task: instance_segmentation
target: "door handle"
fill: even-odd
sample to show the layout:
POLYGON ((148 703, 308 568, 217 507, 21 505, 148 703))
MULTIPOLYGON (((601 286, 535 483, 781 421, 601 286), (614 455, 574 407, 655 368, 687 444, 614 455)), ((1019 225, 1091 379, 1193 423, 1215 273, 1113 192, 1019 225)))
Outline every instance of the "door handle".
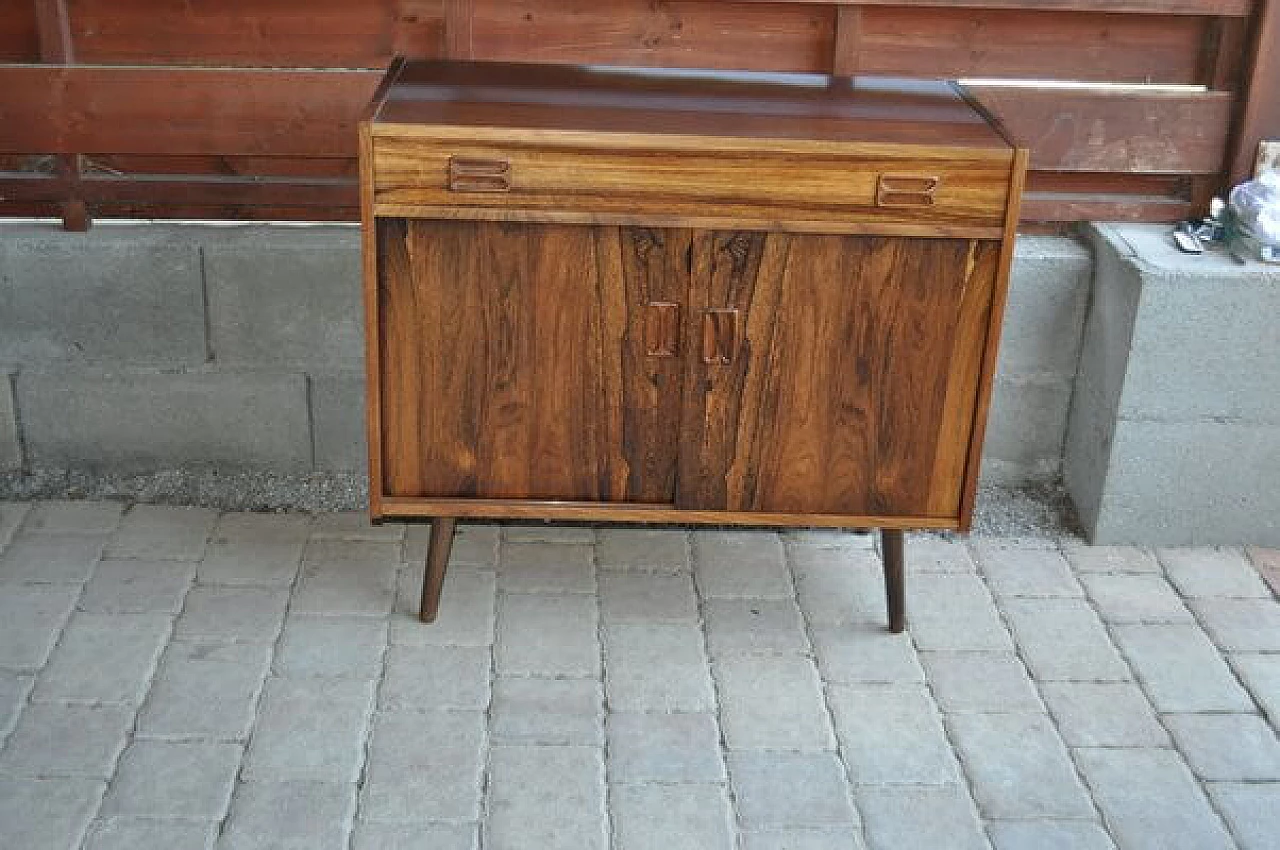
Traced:
POLYGON ((646 357, 674 357, 678 354, 680 334, 680 305, 667 302, 652 302, 646 305, 644 321, 645 345, 646 357))
POLYGON ((486 159, 451 156, 448 161, 448 190, 459 192, 506 192, 511 190, 510 171, 510 161, 503 159, 486 159))
POLYGON ((703 318, 702 339, 702 359, 705 364, 731 364, 737 349, 738 321, 738 310, 734 308, 714 308, 706 311, 703 318))
POLYGON ((877 183, 875 205, 879 207, 913 207, 932 206, 935 202, 935 195, 942 178, 932 175, 896 174, 880 174, 877 183))

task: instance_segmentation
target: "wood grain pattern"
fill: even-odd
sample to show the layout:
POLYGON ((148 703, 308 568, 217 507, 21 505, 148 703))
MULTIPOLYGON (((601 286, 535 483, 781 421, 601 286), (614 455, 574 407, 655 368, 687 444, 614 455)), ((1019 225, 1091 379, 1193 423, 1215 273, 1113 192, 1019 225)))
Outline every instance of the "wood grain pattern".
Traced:
POLYGON ((893 239, 718 232, 695 238, 695 268, 690 313, 729 306, 742 312, 744 331, 729 363, 688 361, 683 426, 688 445, 681 455, 677 505, 682 508, 795 513, 936 516, 958 513, 964 460, 945 453, 939 443, 955 439, 967 447, 999 243, 953 240, 893 239))
POLYGON ((687 233, 630 229, 383 220, 379 224, 382 415, 385 490, 388 495, 595 500, 671 501, 674 484, 676 433, 669 427, 679 403, 679 361, 645 356, 645 304, 655 300, 684 302, 688 278, 685 264, 687 233))

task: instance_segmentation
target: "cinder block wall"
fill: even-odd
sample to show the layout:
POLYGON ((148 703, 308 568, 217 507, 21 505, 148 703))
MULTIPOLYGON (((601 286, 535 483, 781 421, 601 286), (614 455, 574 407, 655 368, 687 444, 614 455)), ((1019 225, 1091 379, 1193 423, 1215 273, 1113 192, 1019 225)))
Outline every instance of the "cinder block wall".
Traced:
MULTIPOLYGON (((354 226, 100 224, 86 234, 69 234, 52 225, 0 224, 0 377, 0 467, 72 468, 132 473, 199 464, 289 472, 364 470, 363 330, 359 278, 359 232, 354 226)), ((991 481, 1014 484, 1052 480, 1060 474, 1063 444, 1091 275, 1089 250, 1068 238, 1026 237, 1018 242, 983 474, 991 481)))

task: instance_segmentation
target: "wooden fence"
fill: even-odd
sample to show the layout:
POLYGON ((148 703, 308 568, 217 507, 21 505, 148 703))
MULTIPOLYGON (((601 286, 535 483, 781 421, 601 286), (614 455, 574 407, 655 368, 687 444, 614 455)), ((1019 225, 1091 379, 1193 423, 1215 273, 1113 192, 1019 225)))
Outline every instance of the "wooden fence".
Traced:
POLYGON ((356 219, 355 122, 388 60, 395 55, 983 78, 971 88, 1033 154, 1023 218, 1029 221, 1062 222, 1089 219, 1174 220, 1201 208, 1210 195, 1250 171, 1259 139, 1280 137, 1280 0, 715 0, 48 0, 0 0, 0 216, 60 214, 71 228, 87 226, 89 217, 356 219), (1007 86, 1009 79, 1068 81, 1074 85, 1007 86))

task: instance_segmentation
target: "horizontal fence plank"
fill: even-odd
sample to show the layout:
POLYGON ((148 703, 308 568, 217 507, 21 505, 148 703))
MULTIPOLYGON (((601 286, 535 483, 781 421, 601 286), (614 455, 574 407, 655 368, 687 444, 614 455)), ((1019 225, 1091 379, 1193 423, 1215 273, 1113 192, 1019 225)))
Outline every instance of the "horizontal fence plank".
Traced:
POLYGON ((1031 168, 1042 170, 1155 173, 1207 174, 1220 171, 1228 139, 1234 95, 1224 92, 1184 93, 1146 93, 1122 90, 1061 90, 991 86, 969 86, 974 97, 1000 121, 1019 144, 1031 149, 1031 168))
POLYGON ((1243 17, 1252 13, 1253 0, 858 0, 854 2, 850 0, 741 0, 748 3, 761 2, 774 4, 891 6, 979 9, 1006 9, 1034 7, 1038 9, 1089 12, 1117 12, 1159 15, 1189 15, 1243 17))
POLYGON ((826 4, 745 3, 685 0, 657 3, 646 0, 620 0, 603 4, 590 0, 473 0, 471 55, 478 59, 559 62, 593 62, 654 66, 737 68, 752 70, 829 71, 834 34, 835 8, 826 4))
POLYGON ((0 0, 0 62, 29 62, 38 60, 40 51, 37 18, 33 0, 0 0))
POLYGON ((934 77, 999 77, 1094 81, 1181 84, 1200 82, 1201 56, 1210 19, 1195 17, 1158 17, 1116 14, 873 6, 861 9, 854 55, 836 56, 837 66, 865 73, 882 73, 934 77))
POLYGON ((356 123, 382 74, 377 71, 292 71, 280 70, 64 67, 11 67, 0 69, 0 143, 0 153, 104 153, 352 157, 356 151, 356 123))

